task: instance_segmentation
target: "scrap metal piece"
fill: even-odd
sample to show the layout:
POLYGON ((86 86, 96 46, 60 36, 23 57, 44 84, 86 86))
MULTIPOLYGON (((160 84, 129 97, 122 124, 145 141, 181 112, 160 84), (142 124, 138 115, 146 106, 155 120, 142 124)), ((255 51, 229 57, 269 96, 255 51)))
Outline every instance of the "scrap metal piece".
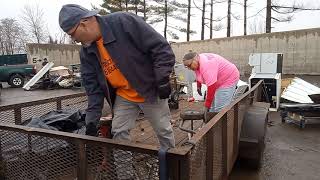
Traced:
POLYGON ((297 77, 293 79, 291 83, 283 92, 281 96, 281 98, 289 100, 294 102, 303 103, 314 103, 314 101, 308 96, 311 95, 316 94, 320 94, 320 88, 309 83, 297 77))
POLYGON ((23 86, 23 89, 27 90, 31 90, 29 89, 42 77, 52 68, 54 64, 53 62, 50 62, 48 63, 35 75, 23 86))

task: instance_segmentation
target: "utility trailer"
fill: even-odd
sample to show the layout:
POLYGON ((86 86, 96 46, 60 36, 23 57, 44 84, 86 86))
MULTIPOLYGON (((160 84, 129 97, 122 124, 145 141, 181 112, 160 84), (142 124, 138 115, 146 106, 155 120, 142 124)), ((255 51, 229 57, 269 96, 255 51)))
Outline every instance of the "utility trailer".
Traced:
MULTIPOLYGON (((245 113, 250 106, 260 98, 261 81, 247 92, 242 95, 207 122, 203 124, 201 122, 194 124, 196 133, 189 139, 186 132, 180 130, 177 125, 173 125, 176 141, 176 147, 165 151, 159 151, 159 145, 150 124, 144 119, 137 120, 136 128, 131 131, 133 142, 121 142, 109 139, 43 129, 26 127, 21 125, 27 119, 34 116, 39 116, 53 110, 62 109, 85 109, 87 105, 85 93, 81 93, 53 98, 11 105, 0 106, 0 174, 3 179, 67 179, 87 180, 110 179, 121 179, 122 174, 129 174, 135 179, 161 179, 186 180, 223 179, 227 179, 238 156, 239 143, 241 128, 245 113), (121 163, 127 166, 120 168, 116 163, 115 158, 121 163)), ((192 102, 180 101, 179 110, 172 110, 172 118, 178 121, 182 110, 199 109, 203 107, 203 102, 192 102)))

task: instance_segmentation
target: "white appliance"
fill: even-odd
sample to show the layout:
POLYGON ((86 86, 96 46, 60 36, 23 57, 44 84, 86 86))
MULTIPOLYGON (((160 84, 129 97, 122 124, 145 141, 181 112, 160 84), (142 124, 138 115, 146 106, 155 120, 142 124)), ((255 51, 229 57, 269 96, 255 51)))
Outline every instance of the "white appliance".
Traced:
POLYGON ((275 53, 254 53, 249 55, 249 65, 253 67, 252 70, 251 76, 249 78, 249 82, 250 88, 254 86, 259 80, 264 80, 263 86, 262 99, 267 102, 270 102, 271 106, 269 110, 272 111, 277 111, 279 107, 281 94, 281 76, 282 70, 283 54, 275 53))

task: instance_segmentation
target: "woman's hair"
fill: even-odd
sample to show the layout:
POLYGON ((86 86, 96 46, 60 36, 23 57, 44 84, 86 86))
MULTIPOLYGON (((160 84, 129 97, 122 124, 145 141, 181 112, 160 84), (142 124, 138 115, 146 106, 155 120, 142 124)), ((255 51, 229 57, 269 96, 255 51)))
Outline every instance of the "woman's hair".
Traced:
POLYGON ((197 56, 197 53, 195 52, 190 52, 186 54, 185 54, 183 58, 183 62, 184 61, 192 59, 197 56))

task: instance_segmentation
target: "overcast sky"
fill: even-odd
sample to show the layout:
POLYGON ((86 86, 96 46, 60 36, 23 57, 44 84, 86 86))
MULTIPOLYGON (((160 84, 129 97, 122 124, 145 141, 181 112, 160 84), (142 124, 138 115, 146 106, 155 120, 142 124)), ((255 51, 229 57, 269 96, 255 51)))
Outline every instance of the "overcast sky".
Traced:
MULTIPOLYGON (((21 10, 25 4, 34 5, 38 3, 40 7, 44 12, 44 19, 51 35, 55 36, 60 30, 58 23, 58 14, 63 4, 73 3, 81 5, 91 10, 91 4, 98 6, 102 3, 102 0, 0 0, 1 4, 0 9, 0 19, 9 17, 14 18, 20 22, 21 10)), ((306 11, 302 12, 296 13, 292 22, 288 23, 273 23, 273 32, 301 29, 314 28, 320 27, 320 23, 319 19, 320 15, 320 11, 306 11)), ((234 4, 232 7, 232 12, 240 17, 241 20, 232 19, 232 36, 243 35, 243 8, 239 5, 234 4)), ((191 37, 191 40, 199 40, 201 32, 201 15, 200 11, 193 7, 192 11, 193 17, 191 20, 191 28, 197 31, 197 33, 191 37)), ((266 6, 266 0, 248 0, 248 3, 252 5, 248 10, 248 16, 255 14, 259 10, 266 6)), ((253 29, 249 27, 254 26, 258 27, 265 23, 265 11, 262 11, 261 15, 248 20, 248 33, 253 29)), ((215 5, 214 10, 214 17, 224 17, 227 13, 227 4, 225 3, 220 5, 215 5)), ((320 0, 295 0, 296 2, 302 2, 309 7, 320 7, 320 0)), ((226 37, 226 20, 223 21, 224 29, 218 32, 214 32, 214 37, 226 37)), ((282 4, 290 5, 294 0, 274 0, 282 4)), ((155 29, 162 34, 163 27, 162 23, 154 26, 155 29)), ((202 6, 202 0, 192 0, 200 7, 202 6)), ((171 21, 170 23, 175 25, 178 24, 183 27, 187 25, 185 24, 171 21)), ((180 41, 185 41, 186 38, 185 34, 180 34, 180 41)), ((209 39, 209 31, 207 27, 205 37, 209 39)), ((180 0, 180 2, 187 2, 187 0, 180 0)), ((238 2, 244 0, 233 0, 238 2)), ((207 8, 209 11, 209 6, 207 8)), ((209 17, 208 13, 207 17, 209 17)))

